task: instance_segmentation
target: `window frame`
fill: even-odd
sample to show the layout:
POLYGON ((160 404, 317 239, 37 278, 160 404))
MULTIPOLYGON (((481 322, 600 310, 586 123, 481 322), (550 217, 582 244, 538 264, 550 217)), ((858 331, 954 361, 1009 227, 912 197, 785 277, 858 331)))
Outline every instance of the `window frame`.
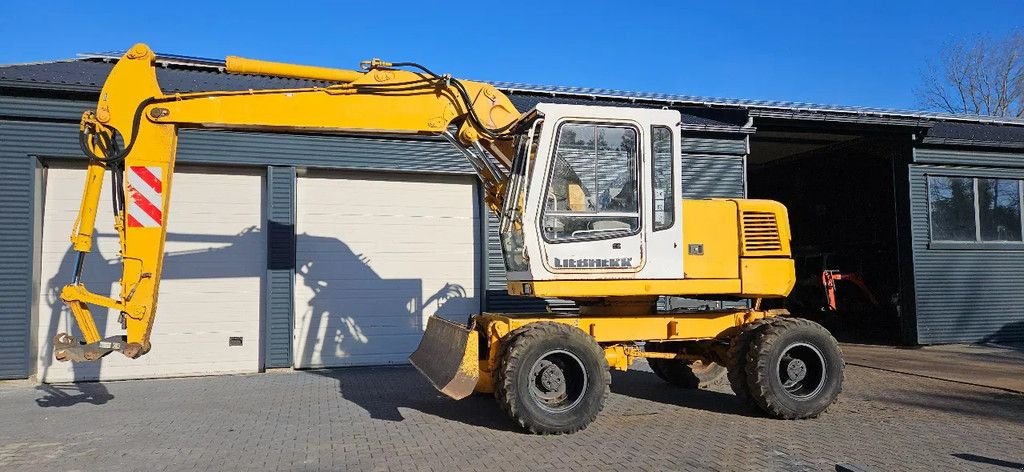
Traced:
MULTIPOLYGON (((644 135, 640 125, 632 121, 598 120, 565 119, 556 123, 549 149, 545 170, 543 191, 540 196, 540 211, 537 220, 538 232, 545 243, 552 244, 559 244, 595 241, 624 238, 639 235, 643 230, 644 224, 643 175, 641 168, 644 162, 642 152, 644 135), (588 125, 598 127, 605 127, 624 128, 633 130, 637 137, 635 145, 635 169, 637 197, 637 210, 635 214, 637 219, 637 228, 628 232, 610 232, 606 235, 597 235, 590 237, 580 237, 555 240, 550 239, 544 229, 544 220, 548 213, 546 202, 552 180, 552 171, 560 137, 563 129, 567 125, 588 125)), ((597 215, 604 214, 608 216, 615 216, 610 212, 592 212, 597 215)), ((587 215, 582 212, 575 212, 583 216, 587 215)))
POLYGON ((1024 177, 1006 177, 983 175, 966 175, 950 173, 925 173, 924 177, 925 181, 925 197, 927 201, 928 235, 928 249, 979 249, 1004 250, 1009 249, 1024 250, 1024 177), (933 224, 933 201, 931 197, 932 178, 952 178, 971 179, 973 188, 973 213, 975 229, 975 240, 949 240, 935 239, 933 224), (981 215, 979 188, 979 179, 994 180, 1010 180, 1017 181, 1019 214, 1018 218, 1022 237, 1021 241, 982 240, 981 215))

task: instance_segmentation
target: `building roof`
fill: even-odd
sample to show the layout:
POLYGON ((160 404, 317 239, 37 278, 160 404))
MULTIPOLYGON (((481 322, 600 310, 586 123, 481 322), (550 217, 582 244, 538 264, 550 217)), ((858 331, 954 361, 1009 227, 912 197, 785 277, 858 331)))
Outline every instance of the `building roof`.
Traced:
POLYGON ((598 98, 610 98, 623 100, 664 102, 670 105, 697 105, 715 107, 732 107, 762 112, 757 114, 764 116, 773 115, 769 112, 815 112, 825 114, 849 114, 854 115, 948 121, 1007 124, 1024 126, 1024 119, 924 111, 837 105, 828 105, 800 102, 716 98, 682 95, 573 87, 555 86, 543 86, 503 82, 491 82, 494 86, 507 92, 549 93, 556 96, 582 96, 598 98))
MULTIPOLYGON (((89 59, 72 60, 3 66, 0 66, 0 87, 40 89, 98 93, 113 67, 113 61, 89 59)), ((165 93, 179 93, 216 90, 241 90, 271 88, 287 88, 329 85, 325 82, 264 76, 227 74, 215 68, 207 67, 186 67, 166 65, 157 69, 158 80, 165 93)))
MULTIPOLYGON (((533 85, 507 82, 489 82, 508 94, 518 108, 526 110, 542 100, 566 103, 588 103, 624 106, 663 106, 686 109, 684 123, 713 130, 739 129, 747 116, 771 118, 923 126, 933 126, 939 123, 950 123, 942 129, 952 132, 995 136, 996 140, 1021 137, 1017 127, 1024 127, 1024 119, 865 107, 816 104, 797 102, 731 99, 574 87, 533 85), (990 126, 972 126, 969 131, 955 123, 978 125, 1005 125, 1010 130, 992 131, 990 126)), ((158 79, 165 93, 223 90, 236 90, 325 86, 330 83, 311 80, 224 73, 224 61, 158 53, 158 79)), ((121 53, 89 53, 71 60, 0 66, 0 87, 97 93, 121 53)))

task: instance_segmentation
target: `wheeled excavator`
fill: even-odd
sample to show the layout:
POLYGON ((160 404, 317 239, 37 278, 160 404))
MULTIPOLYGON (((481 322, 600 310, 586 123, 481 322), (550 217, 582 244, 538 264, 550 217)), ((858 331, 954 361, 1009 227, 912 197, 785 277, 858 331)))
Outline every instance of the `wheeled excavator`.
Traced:
POLYGON ((570 299, 579 306, 579 314, 485 312, 471 316, 466 325, 431 316, 411 363, 442 393, 458 400, 475 392, 493 394, 502 409, 523 429, 539 434, 572 433, 594 421, 609 395, 610 369, 624 370, 643 357, 657 376, 678 387, 693 388, 726 376, 734 392, 772 417, 788 419, 816 417, 834 401, 843 386, 843 359, 837 343, 823 327, 778 309, 762 309, 762 301, 786 297, 795 280, 787 210, 778 202, 749 199, 682 199, 681 116, 678 110, 541 103, 523 113, 495 86, 439 74, 412 62, 363 61, 360 70, 345 70, 227 57, 225 72, 308 79, 326 84, 314 87, 163 94, 157 81, 155 55, 145 44, 136 44, 115 64, 102 89, 96 109, 83 113, 79 140, 89 160, 85 189, 71 241, 78 256, 73 279, 60 293, 73 314, 81 339, 62 332, 54 341, 55 358, 64 361, 94 361, 115 351, 134 359, 150 351, 162 268, 178 131, 184 127, 267 132, 414 135, 447 139, 475 169, 487 207, 497 215, 510 295, 570 299), (102 182, 109 171, 113 185, 114 227, 119 237, 122 272, 119 295, 92 293, 81 281, 84 254, 90 252, 102 182), (749 301, 746 308, 659 312, 656 301, 664 295, 749 301), (102 337, 90 312, 90 305, 119 311, 124 334, 102 337))

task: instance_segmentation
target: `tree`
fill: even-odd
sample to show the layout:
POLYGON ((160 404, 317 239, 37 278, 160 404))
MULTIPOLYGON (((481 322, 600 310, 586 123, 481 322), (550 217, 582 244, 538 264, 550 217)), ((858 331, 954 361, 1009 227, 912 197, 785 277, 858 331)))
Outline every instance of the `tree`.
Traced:
POLYGON ((937 61, 929 61, 922 75, 922 84, 916 91, 920 103, 928 108, 955 113, 963 113, 1007 117, 1024 117, 1024 30, 1016 30, 1004 38, 994 40, 987 37, 952 42, 943 47, 937 61))

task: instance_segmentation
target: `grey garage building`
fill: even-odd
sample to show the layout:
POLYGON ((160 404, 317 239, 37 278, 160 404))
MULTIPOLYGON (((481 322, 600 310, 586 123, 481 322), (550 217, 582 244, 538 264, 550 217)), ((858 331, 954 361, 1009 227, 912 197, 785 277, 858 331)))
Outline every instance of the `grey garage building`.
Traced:
MULTIPOLYGON (((321 136, 194 130, 181 133, 160 322, 162 356, 155 351, 134 364, 108 358, 90 367, 55 365, 49 361, 48 339, 69 322, 55 292, 67 279, 67 236, 76 207, 84 162, 77 145, 77 125, 81 112, 92 107, 116 56, 94 55, 74 60, 0 67, 0 379, 36 377, 48 381, 250 372, 271 368, 401 363, 414 345, 426 316, 437 314, 459 320, 478 310, 574 310, 570 302, 511 298, 504 293, 504 275, 493 220, 483 207, 470 168, 455 150, 437 140, 382 137, 321 136)), ((752 196, 779 199, 790 208, 802 285, 790 304, 814 310, 820 294, 813 281, 825 267, 863 276, 872 296, 842 298, 851 307, 873 298, 868 327, 906 344, 1024 340, 1024 243, 1021 238, 1021 182, 1024 178, 1024 122, 927 113, 704 98, 498 83, 522 111, 540 101, 676 108, 684 115, 684 198, 752 196)), ((321 86, 312 81, 224 74, 219 62, 161 55, 158 77, 166 92, 321 86)), ((109 232, 101 216, 96 253, 90 256, 86 282, 101 287, 116 279, 109 232)), ((729 302, 664 299, 665 307, 729 302)))

